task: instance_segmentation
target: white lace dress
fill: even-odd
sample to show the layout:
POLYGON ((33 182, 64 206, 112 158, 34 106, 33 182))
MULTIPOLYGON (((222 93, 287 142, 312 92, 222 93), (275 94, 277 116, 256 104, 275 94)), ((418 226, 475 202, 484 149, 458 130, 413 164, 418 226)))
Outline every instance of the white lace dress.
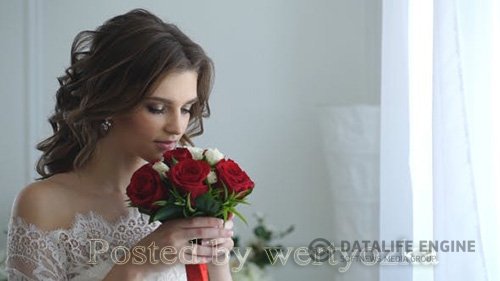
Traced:
MULTIPOLYGON (((147 224, 147 216, 143 216, 134 208, 130 208, 127 216, 122 217, 115 222, 109 222, 101 216, 92 212, 85 214, 76 214, 73 225, 70 229, 59 229, 51 231, 42 231, 32 224, 28 224, 19 217, 11 218, 9 225, 7 257, 7 272, 10 280, 102 280, 114 264, 111 258, 111 250, 117 246, 124 246, 129 248, 137 243, 142 238, 156 228, 159 224, 147 224), (96 255, 96 264, 90 264, 90 239, 101 239, 107 241, 110 250, 105 253, 96 255)), ((184 265, 179 264, 174 266, 166 266, 166 270, 157 276, 152 277, 147 280, 187 281, 184 265)), ((103 242, 94 242, 99 250, 103 242)), ((120 255, 124 252, 115 251, 120 255)))

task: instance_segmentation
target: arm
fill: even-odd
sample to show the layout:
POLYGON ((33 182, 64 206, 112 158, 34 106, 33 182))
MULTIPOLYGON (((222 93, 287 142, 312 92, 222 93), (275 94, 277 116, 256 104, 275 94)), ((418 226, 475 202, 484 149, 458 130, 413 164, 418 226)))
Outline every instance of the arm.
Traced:
POLYGON ((113 267, 103 280, 104 281, 135 281, 144 280, 144 278, 141 273, 141 272, 138 268, 134 268, 133 266, 129 264, 124 264, 126 265, 117 265, 113 266, 113 267))

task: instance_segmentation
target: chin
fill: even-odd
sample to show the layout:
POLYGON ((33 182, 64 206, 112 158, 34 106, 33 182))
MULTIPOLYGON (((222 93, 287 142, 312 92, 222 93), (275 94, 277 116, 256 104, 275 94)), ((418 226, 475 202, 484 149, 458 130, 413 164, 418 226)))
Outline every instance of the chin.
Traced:
POLYGON ((161 153, 156 153, 158 154, 148 155, 141 156, 141 158, 149 163, 154 163, 161 160, 163 156, 163 154, 161 153))

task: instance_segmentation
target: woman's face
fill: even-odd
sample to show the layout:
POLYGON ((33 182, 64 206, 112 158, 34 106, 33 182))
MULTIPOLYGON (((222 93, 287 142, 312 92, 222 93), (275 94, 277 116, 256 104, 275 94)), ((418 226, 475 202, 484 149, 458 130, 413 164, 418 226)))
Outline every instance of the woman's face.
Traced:
POLYGON ((190 119, 191 105, 197 101, 197 73, 193 71, 185 71, 183 72, 175 72, 169 74, 160 81, 158 86, 151 95, 147 97, 131 112, 127 114, 116 116, 112 118, 113 125, 108 135, 125 153, 138 156, 150 162, 160 159, 163 153, 174 148, 186 130, 190 119))

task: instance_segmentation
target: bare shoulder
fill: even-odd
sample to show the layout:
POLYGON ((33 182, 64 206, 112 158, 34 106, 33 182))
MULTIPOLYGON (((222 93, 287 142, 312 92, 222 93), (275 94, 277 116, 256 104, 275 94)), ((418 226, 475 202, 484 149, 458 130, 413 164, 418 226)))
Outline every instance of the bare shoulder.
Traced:
POLYGON ((14 203, 12 214, 14 216, 20 217, 29 223, 35 224, 39 228, 43 230, 51 230, 59 228, 66 228, 70 226, 73 220, 73 212, 71 210, 71 199, 66 189, 61 185, 49 180, 43 180, 31 184, 25 187, 18 195, 14 203))

